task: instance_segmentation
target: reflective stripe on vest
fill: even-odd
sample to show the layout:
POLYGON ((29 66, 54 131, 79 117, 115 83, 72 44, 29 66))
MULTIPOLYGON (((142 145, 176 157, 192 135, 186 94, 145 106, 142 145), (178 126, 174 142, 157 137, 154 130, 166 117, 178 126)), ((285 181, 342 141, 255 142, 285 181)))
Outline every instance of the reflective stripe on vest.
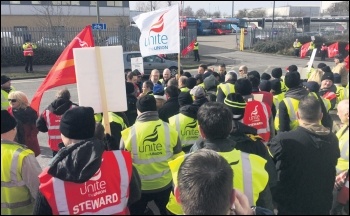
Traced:
POLYGON ((48 131, 49 140, 48 140, 50 148, 54 151, 58 151, 59 149, 58 145, 61 141, 62 143, 61 134, 60 136, 61 133, 59 129, 60 122, 61 120, 61 116, 55 114, 47 109, 46 108, 44 115, 45 120, 47 125, 48 131))
POLYGON ((21 145, 10 141, 7 143, 2 141, 1 146, 2 158, 2 162, 1 166, 2 171, 1 180, 1 201, 1 211, 2 215, 32 214, 33 208, 33 204, 30 192, 28 188, 22 178, 22 165, 24 158, 31 154, 35 154, 29 149, 27 149, 21 145), (3 160, 7 157, 6 161, 3 160))
MULTIPOLYGON (((120 182, 120 197, 117 197, 122 201, 118 204, 114 205, 103 208, 96 212, 90 212, 87 210, 81 214, 89 214, 106 215, 110 215, 114 214, 123 213, 123 212, 127 206, 128 198, 128 192, 129 192, 128 188, 130 181, 129 182, 128 170, 127 165, 121 151, 112 151, 114 156, 117 161, 119 170, 120 182)), ((57 178, 53 178, 52 183, 53 185, 54 195, 56 203, 57 211, 59 211, 55 213, 66 215, 70 215, 74 213, 70 212, 66 193, 65 182, 57 178)))
POLYGON ((187 147, 185 146, 193 145, 199 137, 200 136, 199 131, 197 125, 198 125, 197 120, 187 116, 180 113, 170 118, 169 119, 169 125, 175 127, 179 135, 181 141, 182 147, 187 147), (189 130, 185 129, 189 128, 189 130))
POLYGON ((10 173, 11 182, 5 182, 1 181, 1 187, 18 187, 25 186, 25 182, 23 180, 21 181, 17 181, 17 171, 16 171, 18 166, 19 154, 24 150, 20 148, 18 148, 14 153, 12 157, 10 169, 11 170, 10 173))
POLYGON ((170 139, 169 134, 170 136, 169 128, 167 123, 163 122, 163 126, 165 131, 165 139, 166 139, 165 143, 165 147, 166 155, 162 157, 153 157, 146 159, 140 159, 138 156, 137 140, 136 133, 135 125, 131 127, 131 136, 133 160, 134 163, 139 164, 149 164, 166 161, 167 160, 173 156, 173 154, 171 150, 170 139))
MULTIPOLYGON (((259 195, 265 188, 268 183, 269 176, 267 172, 264 167, 267 161, 259 156, 252 154, 245 153, 238 150, 233 150, 230 152, 217 152, 227 160, 229 164, 233 164, 235 165, 230 165, 236 177, 233 180, 233 184, 234 188, 242 191, 248 198, 250 206, 256 205, 259 195), (259 179, 259 181, 253 181, 253 179, 259 179)), ((177 181, 179 168, 187 155, 181 156, 172 161, 169 162, 169 166, 172 172, 173 180, 175 186, 179 185, 177 181)), ((176 200, 174 196, 173 192, 170 193, 169 201, 167 205, 167 209, 174 214, 182 215, 183 213, 181 206, 176 200)))
POLYGON ((219 85, 219 88, 221 88, 225 96, 226 96, 231 93, 235 93, 234 85, 230 83, 223 83, 219 85))
POLYGON ((339 141, 340 154, 340 158, 338 158, 338 162, 336 168, 338 174, 341 172, 346 170, 349 169, 349 127, 346 125, 344 125, 337 133, 336 135, 339 141))

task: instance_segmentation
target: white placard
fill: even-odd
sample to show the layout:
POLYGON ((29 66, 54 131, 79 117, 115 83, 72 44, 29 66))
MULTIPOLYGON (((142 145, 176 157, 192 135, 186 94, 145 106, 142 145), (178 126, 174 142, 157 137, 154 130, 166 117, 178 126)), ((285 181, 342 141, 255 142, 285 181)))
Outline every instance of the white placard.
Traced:
POLYGON ((314 41, 315 41, 315 36, 311 36, 311 40, 314 41))
MULTIPOLYGON (((106 47, 100 47, 102 68, 107 104, 107 111, 120 112, 128 110, 127 109, 126 93, 124 71, 123 54, 122 46, 110 46, 106 47)), ((94 47, 89 48, 79 49, 73 49, 73 53, 75 66, 79 104, 81 106, 89 106, 93 108, 96 113, 101 113, 103 112, 99 82, 99 76, 97 68, 96 52, 94 47)))
POLYGON ((136 58, 131 58, 131 68, 133 72, 136 68, 143 76, 144 74, 143 58, 141 57, 134 57, 136 58))
POLYGON ((307 70, 310 71, 314 60, 317 52, 317 48, 313 49, 310 59, 307 70))

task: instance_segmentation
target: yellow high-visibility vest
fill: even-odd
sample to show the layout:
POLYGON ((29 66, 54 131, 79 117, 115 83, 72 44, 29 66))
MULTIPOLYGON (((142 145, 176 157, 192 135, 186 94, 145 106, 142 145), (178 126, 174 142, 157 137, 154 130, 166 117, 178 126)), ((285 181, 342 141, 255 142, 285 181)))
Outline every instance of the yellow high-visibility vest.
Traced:
MULTIPOLYGON (((233 182, 234 188, 242 191, 248 198, 250 206, 256 205, 259 195, 266 187, 268 183, 269 177, 268 173, 265 169, 265 165, 267 161, 261 157, 256 155, 243 152, 234 149, 230 152, 217 152, 227 160, 229 164, 235 164, 230 166, 233 170, 235 176, 233 182), (255 179, 259 179, 259 181, 252 181, 255 179)), ((173 182, 176 187, 177 185, 178 171, 180 167, 186 156, 186 155, 179 157, 173 161, 169 162, 169 164, 173 178, 173 182)), ((176 199, 172 191, 170 194, 169 201, 167 205, 167 209, 172 213, 176 215, 182 215, 183 213, 181 206, 176 200, 176 199)))
POLYGON ((34 204, 31 196, 30 191, 23 180, 22 175, 22 167, 24 158, 32 153, 34 155, 33 151, 19 144, 8 141, 7 143, 1 143, 1 168, 2 172, 1 177, 1 215, 21 215, 25 214, 29 215, 33 213, 34 204))
POLYGON ((177 143, 178 135, 177 131, 161 120, 157 120, 155 121, 150 121, 142 122, 136 121, 134 125, 122 131, 122 138, 125 144, 125 149, 130 152, 132 156, 133 164, 137 170, 141 179, 141 188, 143 191, 159 189, 169 184, 172 180, 172 178, 168 163, 175 156, 173 150, 177 143))
POLYGON ((200 136, 199 130, 198 127, 198 122, 197 120, 180 113, 176 115, 169 118, 169 125, 176 129, 177 133, 178 132, 182 147, 187 147, 185 146, 193 145, 200 136))
POLYGON ((344 125, 337 133, 336 136, 338 137, 339 141, 340 154, 340 158, 338 158, 338 162, 336 167, 337 173, 338 174, 344 171, 349 169, 349 127, 348 125, 344 125))

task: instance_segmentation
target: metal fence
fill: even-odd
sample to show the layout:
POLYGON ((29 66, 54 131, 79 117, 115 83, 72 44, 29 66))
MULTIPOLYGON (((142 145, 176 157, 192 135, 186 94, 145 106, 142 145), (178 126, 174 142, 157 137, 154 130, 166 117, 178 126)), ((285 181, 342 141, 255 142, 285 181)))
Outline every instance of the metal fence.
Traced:
MULTIPOLYGON (((18 29, 1 27, 1 48, 2 50, 6 49, 6 52, 13 52, 19 49, 22 50, 22 44, 28 39, 32 42, 41 47, 46 47, 52 49, 56 49, 63 50, 70 42, 82 29, 80 28, 70 28, 66 27, 62 29, 57 29, 37 27, 17 30, 18 29)), ((137 27, 131 26, 122 26, 124 27, 113 28, 109 28, 105 30, 93 31, 95 45, 102 46, 122 45, 124 51, 134 51, 139 50, 139 45, 140 31, 137 27)), ((197 37, 197 29, 188 28, 180 31, 181 45, 181 50, 185 48, 193 39, 197 37)))

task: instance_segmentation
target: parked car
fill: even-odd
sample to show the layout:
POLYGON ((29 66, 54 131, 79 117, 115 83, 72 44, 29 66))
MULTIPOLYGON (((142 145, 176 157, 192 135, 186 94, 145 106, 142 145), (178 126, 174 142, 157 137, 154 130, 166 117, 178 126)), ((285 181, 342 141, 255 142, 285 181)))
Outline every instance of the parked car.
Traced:
MULTIPOLYGON (((150 75, 150 74, 153 69, 157 69, 162 73, 165 68, 169 68, 171 72, 172 75, 175 76, 178 70, 178 63, 175 61, 168 60, 160 57, 156 55, 151 56, 143 57, 144 74, 146 75, 150 75)), ((124 66, 125 71, 130 70, 131 70, 131 58, 140 57, 141 57, 141 55, 140 51, 132 51, 128 52, 124 52, 123 54, 124 66)))
POLYGON ((36 43, 37 45, 42 46, 47 46, 51 47, 54 46, 58 46, 65 47, 67 45, 67 41, 63 39, 59 38, 55 38, 43 37, 38 41, 36 43))

